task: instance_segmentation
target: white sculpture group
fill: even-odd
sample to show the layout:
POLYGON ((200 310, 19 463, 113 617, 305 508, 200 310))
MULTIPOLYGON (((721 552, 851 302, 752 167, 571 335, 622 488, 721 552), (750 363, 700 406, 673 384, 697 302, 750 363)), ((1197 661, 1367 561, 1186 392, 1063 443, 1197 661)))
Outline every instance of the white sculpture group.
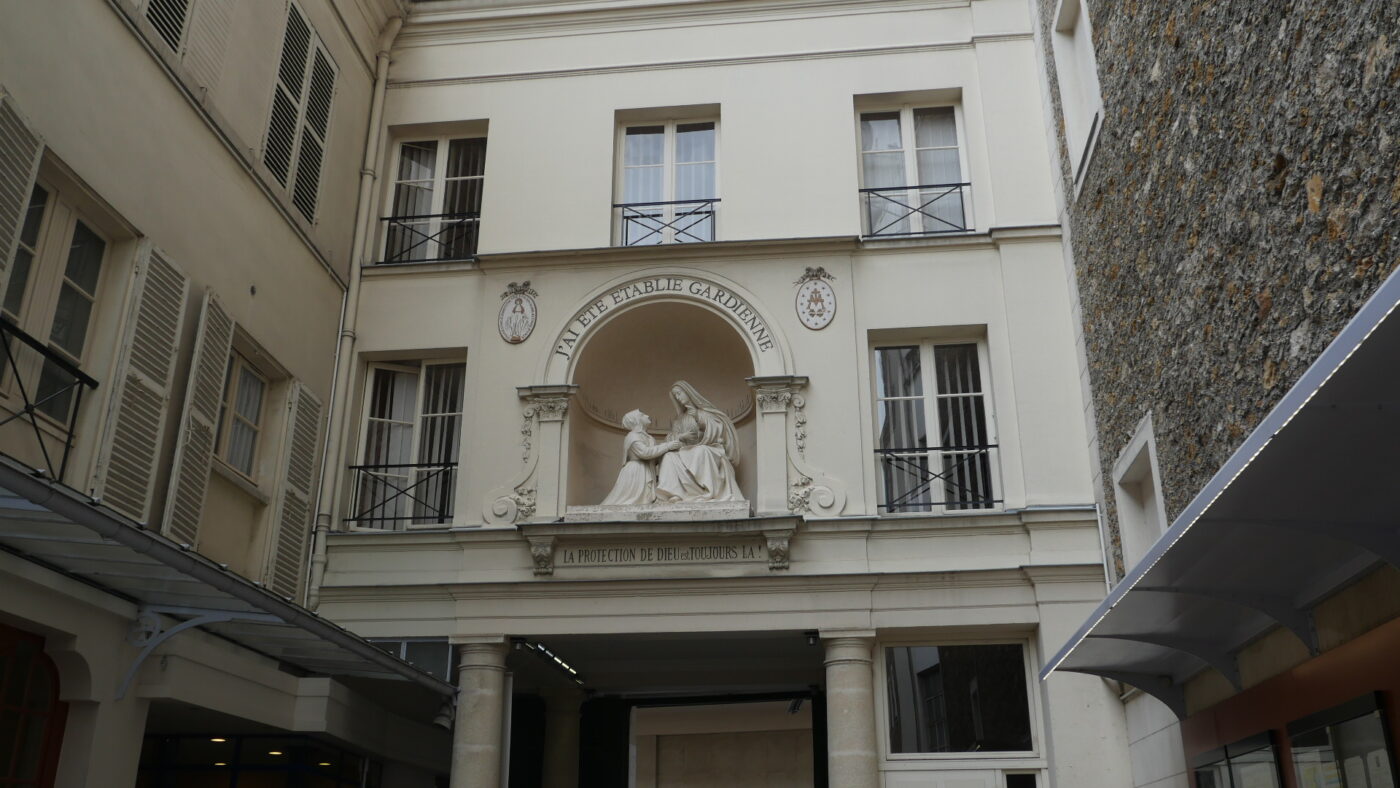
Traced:
POLYGON ((677 381, 669 391, 677 415, 664 441, 659 443, 646 431, 652 420, 638 409, 623 416, 622 423, 629 431, 623 443, 624 464, 614 488, 601 504, 639 506, 688 502, 742 502, 746 500, 740 491, 734 469, 741 459, 733 421, 685 381, 677 381))

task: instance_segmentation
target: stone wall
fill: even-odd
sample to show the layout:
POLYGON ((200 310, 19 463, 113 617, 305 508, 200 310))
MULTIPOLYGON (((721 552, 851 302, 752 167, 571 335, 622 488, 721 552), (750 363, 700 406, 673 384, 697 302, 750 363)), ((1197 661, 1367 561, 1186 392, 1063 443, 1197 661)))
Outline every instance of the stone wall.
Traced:
MULTIPOLYGON (((1167 515, 1176 516, 1396 265, 1400 241, 1400 4, 1392 0, 1278 0, 1087 0, 1105 105, 1101 135, 1069 214, 1104 478, 1144 412, 1153 412, 1167 515)), ((1046 42, 1056 0, 1036 0, 1046 42)), ((1110 531, 1122 570, 1112 490, 1107 491, 1110 531)), ((1052 54, 1044 56, 1057 119, 1059 100, 1052 54)), ((1075 193, 1066 166, 1062 170, 1067 195, 1075 193)))

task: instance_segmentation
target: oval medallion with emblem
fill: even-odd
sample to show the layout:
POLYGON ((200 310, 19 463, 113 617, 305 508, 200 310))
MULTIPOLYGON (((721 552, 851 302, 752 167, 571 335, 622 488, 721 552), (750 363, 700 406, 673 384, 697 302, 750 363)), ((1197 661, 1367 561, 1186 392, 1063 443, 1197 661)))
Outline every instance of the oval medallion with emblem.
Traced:
POLYGON ((537 322, 538 315, 536 302, 533 297, 534 291, 530 289, 528 281, 520 285, 512 282, 503 296, 502 304, 498 315, 498 329, 502 339, 511 344, 523 343, 531 334, 537 322))
POLYGON ((799 319, 806 328, 817 330, 823 329, 833 321, 836 312, 837 304, 835 291, 824 278, 808 278, 801 282, 797 290, 795 306, 799 319))

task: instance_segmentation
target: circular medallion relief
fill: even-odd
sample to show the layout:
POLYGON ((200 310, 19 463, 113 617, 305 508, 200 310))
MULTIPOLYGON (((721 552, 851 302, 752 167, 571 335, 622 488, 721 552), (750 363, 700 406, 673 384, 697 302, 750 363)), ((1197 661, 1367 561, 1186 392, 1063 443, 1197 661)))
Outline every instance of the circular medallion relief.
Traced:
POLYGON ((498 316, 498 328, 501 336, 507 343, 518 344, 525 341, 531 334, 537 322, 537 306, 532 296, 527 293, 513 293, 506 296, 503 301, 498 316))
POLYGON ((820 330, 830 324, 834 318, 837 306, 836 295, 830 284, 823 279, 813 278, 802 282, 797 290, 795 307, 800 321, 809 329, 820 330))

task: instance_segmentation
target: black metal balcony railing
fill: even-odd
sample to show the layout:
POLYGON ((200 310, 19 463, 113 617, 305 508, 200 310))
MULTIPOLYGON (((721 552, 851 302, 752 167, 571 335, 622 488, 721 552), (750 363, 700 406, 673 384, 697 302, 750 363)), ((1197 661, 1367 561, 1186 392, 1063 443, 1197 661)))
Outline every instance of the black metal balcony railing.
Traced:
POLYGON ((0 427, 17 420, 28 422, 46 466, 45 470, 51 478, 62 482, 73 445, 73 439, 84 390, 98 388, 98 382, 45 344, 22 330, 8 318, 0 316, 0 343, 4 350, 2 372, 13 377, 13 385, 21 400, 21 408, 0 420, 0 427), (61 431, 62 451, 56 466, 40 420, 40 413, 48 417, 61 431), (42 365, 24 364, 17 357, 15 341, 36 352, 42 359, 42 365))
POLYGON ((970 183, 952 183, 893 187, 867 188, 859 190, 864 204, 866 237, 915 236, 962 232, 973 229, 967 212, 971 204, 970 183))
POLYGON ((880 509, 889 512, 932 512, 940 508, 946 511, 956 511, 991 508, 1001 502, 995 495, 993 483, 993 452, 999 447, 995 444, 960 446, 893 448, 876 449, 875 454, 879 458, 883 487, 880 509))
POLYGON ((715 212, 719 198, 713 199, 613 204, 620 223, 619 246, 654 245, 672 243, 710 242, 715 240, 715 212))
POLYGON ((386 222, 384 258, 376 264, 392 264, 470 260, 476 256, 481 215, 476 212, 383 217, 381 221, 386 222))
POLYGON ((449 524, 453 516, 457 462, 447 463, 434 463, 352 466, 354 498, 350 510, 354 514, 345 521, 362 527, 396 530, 408 525, 449 524))

